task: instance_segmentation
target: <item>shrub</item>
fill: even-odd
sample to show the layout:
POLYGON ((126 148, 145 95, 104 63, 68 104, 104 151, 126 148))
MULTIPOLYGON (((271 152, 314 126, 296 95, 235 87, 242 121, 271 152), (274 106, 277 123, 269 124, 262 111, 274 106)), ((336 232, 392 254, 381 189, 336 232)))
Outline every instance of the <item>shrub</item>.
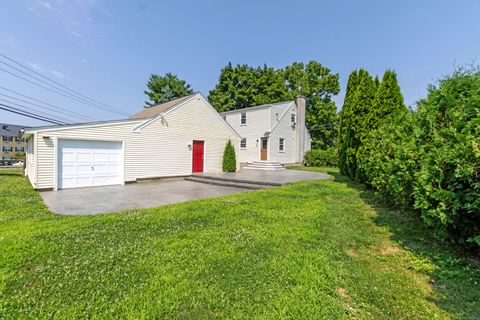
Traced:
POLYGON ((325 150, 315 149, 306 152, 305 157, 305 165, 310 166, 321 167, 319 166, 336 167, 338 164, 338 152, 337 148, 330 148, 325 150))
POLYGON ((416 137, 421 158, 421 166, 415 175, 414 190, 414 207, 421 210, 423 220, 448 235, 455 240, 462 243, 466 241, 476 243, 480 247, 480 72, 473 70, 458 70, 440 81, 438 87, 431 86, 427 97, 419 102, 419 106, 417 114, 416 137))
POLYGON ((404 208, 411 208, 413 204, 413 188, 414 174, 418 168, 418 155, 413 134, 414 129, 413 118, 413 114, 404 114, 395 119, 391 118, 378 128, 370 133, 365 140, 358 158, 359 168, 365 175, 365 183, 377 191, 387 199, 389 203, 404 208))
POLYGON ((460 243, 471 243, 480 248, 480 72, 459 70, 441 80, 437 86, 430 86, 427 98, 419 101, 417 110, 409 114, 401 115, 387 121, 377 129, 370 132, 364 140, 358 160, 358 166, 364 174, 366 183, 389 199, 391 204, 418 209, 424 222, 436 229, 438 234, 460 243))
POLYGON ((223 172, 235 172, 236 170, 236 158, 235 149, 230 140, 229 140, 226 145, 224 152, 223 159, 223 172))

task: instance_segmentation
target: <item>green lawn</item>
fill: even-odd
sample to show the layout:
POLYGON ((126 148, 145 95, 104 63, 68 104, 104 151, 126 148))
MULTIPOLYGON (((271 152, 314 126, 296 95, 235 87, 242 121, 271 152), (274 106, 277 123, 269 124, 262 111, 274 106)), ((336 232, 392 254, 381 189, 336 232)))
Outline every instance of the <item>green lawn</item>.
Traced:
POLYGON ((134 210, 106 215, 79 217, 52 215, 18 171, 0 170, 0 319, 37 318, 179 318, 189 319, 208 318, 257 318, 268 319, 291 318, 321 319, 356 318, 411 319, 480 318, 480 267, 477 260, 460 257, 454 249, 434 240, 412 213, 392 210, 377 204, 372 194, 339 175, 335 169, 324 168, 335 177, 327 181, 301 182, 282 187, 150 209, 134 210))

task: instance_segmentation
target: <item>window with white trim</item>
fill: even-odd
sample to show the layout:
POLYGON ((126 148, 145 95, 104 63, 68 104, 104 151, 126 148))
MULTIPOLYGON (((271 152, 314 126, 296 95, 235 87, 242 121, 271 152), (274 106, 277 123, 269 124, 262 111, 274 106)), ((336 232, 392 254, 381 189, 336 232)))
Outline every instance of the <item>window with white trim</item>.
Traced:
POLYGON ((283 138, 279 138, 279 151, 284 151, 285 145, 285 139, 283 138))
POLYGON ((247 121, 247 116, 246 112, 242 112, 241 115, 241 119, 240 124, 242 125, 246 125, 247 121))
POLYGON ((24 152, 24 147, 15 147, 15 151, 18 152, 24 152))
POLYGON ((3 141, 13 141, 13 136, 3 136, 3 141))
POLYGON ((291 113, 291 126, 295 126, 296 122, 296 115, 295 113, 291 113))
POLYGON ((240 142, 240 148, 242 149, 246 149, 247 145, 247 140, 246 138, 242 138, 240 142))
POLYGON ((10 147, 3 147, 3 152, 12 152, 13 151, 13 147, 9 146, 10 147))

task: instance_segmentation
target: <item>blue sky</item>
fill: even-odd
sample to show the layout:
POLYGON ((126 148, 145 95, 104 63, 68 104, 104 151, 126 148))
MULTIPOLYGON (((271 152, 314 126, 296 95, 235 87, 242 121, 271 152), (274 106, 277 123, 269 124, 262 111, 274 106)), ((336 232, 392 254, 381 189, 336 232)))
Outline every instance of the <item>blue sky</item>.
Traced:
MULTIPOLYGON (((342 92, 335 99, 340 108, 348 75, 354 69, 362 67, 374 74, 382 74, 386 68, 392 68, 397 72, 406 103, 410 105, 426 94, 426 86, 445 74, 451 72, 454 66, 477 62, 480 52, 480 18, 480 0, 438 1, 429 0, 417 1, 302 1, 135 1, 89 0, 13 0, 2 2, 0 13, 0 52, 75 90, 130 114, 142 109, 145 98, 143 91, 150 73, 173 72, 189 82, 194 89, 206 95, 216 84, 220 70, 227 62, 282 67, 295 61, 317 60, 341 76, 342 92)), ((79 113, 103 120, 120 118, 114 114, 75 102, 37 87, 0 71, 0 86, 8 88, 79 113)), ((45 125, 45 123, 0 111, 0 122, 28 125, 45 125)))

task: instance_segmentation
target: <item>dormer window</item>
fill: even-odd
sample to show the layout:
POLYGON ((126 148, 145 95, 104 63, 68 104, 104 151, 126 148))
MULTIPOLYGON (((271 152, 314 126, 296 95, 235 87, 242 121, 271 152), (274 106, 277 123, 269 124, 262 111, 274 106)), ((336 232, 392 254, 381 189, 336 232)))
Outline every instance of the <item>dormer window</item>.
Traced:
POLYGON ((296 115, 297 114, 293 113, 291 115, 291 126, 295 126, 296 122, 296 115))
POLYGON ((247 119, 247 117, 246 112, 242 112, 241 115, 241 119, 240 124, 242 125, 246 125, 247 119))

